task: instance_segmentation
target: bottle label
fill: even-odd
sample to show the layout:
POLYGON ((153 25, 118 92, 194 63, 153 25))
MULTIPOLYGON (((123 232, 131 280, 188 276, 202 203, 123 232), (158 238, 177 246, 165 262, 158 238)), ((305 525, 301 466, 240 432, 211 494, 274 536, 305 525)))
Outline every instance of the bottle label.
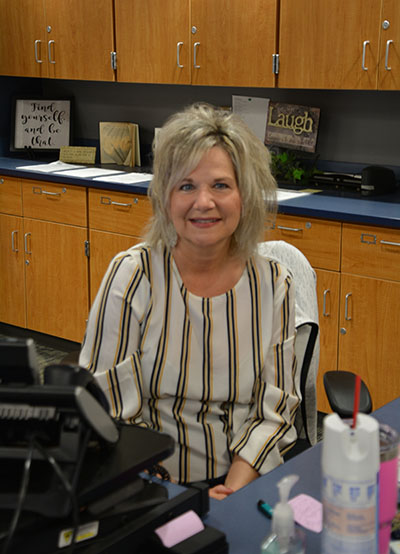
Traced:
POLYGON ((353 552, 374 553, 376 547, 377 481, 370 480, 360 481, 352 481, 324 475, 323 483, 324 552, 344 552, 348 553, 353 552))

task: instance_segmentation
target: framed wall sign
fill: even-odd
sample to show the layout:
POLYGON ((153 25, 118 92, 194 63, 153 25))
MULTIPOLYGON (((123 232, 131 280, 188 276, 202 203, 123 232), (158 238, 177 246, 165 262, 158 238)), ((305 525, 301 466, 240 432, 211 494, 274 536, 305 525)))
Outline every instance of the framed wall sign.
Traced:
POLYGON ((320 113, 320 109, 315 107, 311 107, 275 102, 270 102, 269 107, 265 140, 265 144, 283 147, 312 153, 315 152, 318 132, 320 113))
POLYGON ((57 150, 62 146, 66 146, 70 145, 71 133, 71 99, 39 99, 19 98, 15 100, 13 115, 11 144, 10 147, 13 151, 28 149, 44 151, 57 150))

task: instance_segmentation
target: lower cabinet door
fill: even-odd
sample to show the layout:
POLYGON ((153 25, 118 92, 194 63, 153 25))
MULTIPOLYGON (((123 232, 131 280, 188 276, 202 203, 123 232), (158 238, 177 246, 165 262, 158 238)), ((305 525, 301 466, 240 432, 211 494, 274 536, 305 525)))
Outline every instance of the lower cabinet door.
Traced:
POLYGON ((123 235, 114 233, 95 230, 90 230, 90 302, 92 305, 104 275, 113 257, 120 252, 125 250, 143 240, 136 237, 123 235))
POLYGON ((27 328, 77 342, 83 341, 89 304, 88 285, 88 259, 85 253, 85 242, 87 238, 87 229, 79 227, 30 219, 24 219, 24 229, 26 244, 25 256, 27 308, 27 328))
POLYGON ((339 369, 358 373, 366 383, 371 393, 373 402, 373 408, 377 409, 400 395, 399 363, 400 357, 400 319, 398 313, 398 308, 400 304, 400 282, 379 280, 372 278, 342 274, 341 283, 339 349, 339 369))
POLYGON ((326 371, 332 371, 337 370, 338 346, 339 293, 340 285, 340 274, 336 272, 316 269, 317 281, 317 290, 320 333, 320 356, 319 369, 317 379, 317 404, 318 410, 327 413, 331 412, 323 384, 323 376, 326 371))
POLYGON ((1 322, 16 326, 25 327, 26 323, 25 301, 24 255, 23 236, 23 221, 21 217, 6 215, 0 215, 0 319, 1 322))

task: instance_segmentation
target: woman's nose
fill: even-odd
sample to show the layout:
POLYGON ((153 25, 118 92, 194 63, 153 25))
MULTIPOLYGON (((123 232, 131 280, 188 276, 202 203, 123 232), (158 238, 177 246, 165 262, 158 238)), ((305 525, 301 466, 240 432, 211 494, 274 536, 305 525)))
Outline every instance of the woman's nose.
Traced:
POLYGON ((215 203, 214 202, 212 191, 211 191, 207 188, 200 188, 197 193, 195 203, 196 207, 204 209, 214 207, 215 203))

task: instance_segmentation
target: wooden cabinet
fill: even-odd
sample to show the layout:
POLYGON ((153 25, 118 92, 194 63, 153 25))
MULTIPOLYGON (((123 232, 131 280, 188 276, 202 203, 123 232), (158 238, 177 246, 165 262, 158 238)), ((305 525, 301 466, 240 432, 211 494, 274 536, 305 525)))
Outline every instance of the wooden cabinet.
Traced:
POLYGON ((339 304, 341 254, 341 223, 332 221, 282 214, 278 214, 273 229, 268 230, 266 234, 266 240, 283 240, 297 247, 307 258, 316 271, 317 279, 317 295, 319 315, 320 335, 320 359, 317 383, 317 400, 318 410, 325 412, 330 411, 323 384, 323 374, 328 371, 337 369, 337 363, 339 304))
POLYGON ((338 271, 340 267, 340 249, 341 223, 313 218, 308 218, 297 216, 293 216, 278 214, 273 229, 267 231, 266 238, 270 240, 283 240, 292 244, 301 250, 313 267, 338 271))
POLYGON ((395 88, 396 81, 393 77, 399 57, 398 2, 393 0, 329 0, 322 2, 318 0, 282 0, 281 5, 279 25, 280 30, 279 49, 280 66, 278 81, 278 87, 295 88, 338 89, 376 89, 378 85, 378 66, 381 87, 386 80, 385 88, 395 88), (396 36, 381 29, 384 17, 390 17, 393 21, 391 28, 395 33, 397 28, 396 44, 391 44, 389 58, 393 68, 393 73, 385 78, 382 73, 384 58, 383 51, 387 40, 396 36), (382 5, 385 16, 381 17, 382 5))
POLYGON ((380 41, 379 74, 378 88, 382 90, 400 90, 400 13, 398 0, 382 0, 382 18, 381 16, 382 27, 380 41))
POLYGON ((117 81, 133 82, 189 84, 191 76, 190 55, 190 23, 189 0, 119 0, 115 0, 116 49, 117 53, 117 81))
POLYGON ((342 370, 351 370, 360 374, 371 390, 374 409, 400 395, 399 367, 400 351, 400 320, 397 316, 397 308, 400 304, 400 230, 361 225, 343 224, 342 239, 342 268, 340 309, 339 362, 338 367, 342 370))
POLYGON ((400 281, 400 230, 366 225, 343 224, 342 247, 342 272, 389 280, 400 281))
POLYGON ((324 372, 337 370, 338 355, 338 346, 337 341, 338 333, 339 311, 340 275, 338 272, 316 269, 317 281, 317 293, 319 317, 320 335, 320 352, 319 369, 317 379, 317 396, 318 410, 327 413, 331 411, 329 405, 325 392, 323 381, 324 372))
POLYGON ((358 373, 365 381, 370 390, 374 409, 378 408, 400 395, 399 367, 400 349, 399 337, 400 333, 400 320, 398 316, 398 307, 400 303, 400 282, 388 281, 346 274, 342 274, 341 281, 340 321, 339 348, 339 369, 358 373))
POLYGON ((0 22, 0 74, 18 76, 46 77, 68 79, 103 80, 114 80, 114 72, 111 66, 111 52, 114 51, 113 6, 112 0, 26 0, 0 0, 0 9, 2 16, 0 22))
POLYGON ((400 395, 400 382, 398 378, 398 361, 400 357, 400 320, 397 316, 396 308, 400 303, 400 230, 373 226, 342 223, 279 214, 274 228, 266 234, 266 239, 285 240, 299 248, 306 256, 316 270, 320 331, 320 360, 317 384, 318 410, 326 412, 330 411, 323 385, 324 372, 338 369, 358 373, 365 381, 371 392, 374 408, 379 407, 400 395))
POLYGON ((93 302, 105 272, 112 258, 119 252, 127 249, 142 240, 143 233, 152 213, 150 202, 146 196, 96 189, 89 189, 89 230, 90 252, 90 301, 93 302))
POLYGON ((0 320, 6 323, 27 328, 78 342, 82 341, 89 307, 88 294, 88 260, 85 250, 87 238, 86 188, 57 185, 44 182, 3 178, 0 183, 0 257, 2 271, 0 281, 0 320))
POLYGON ((83 340, 89 305, 88 296, 88 260, 85 254, 85 242, 87 238, 87 231, 85 227, 79 227, 25 218, 24 223, 24 229, 27 240, 27 251, 25 252, 26 268, 27 327, 36 331, 61 337, 72 341, 79 342, 83 340))
POLYGON ((192 83, 197 85, 271 87, 275 86, 275 76, 272 70, 272 59, 276 51, 277 0, 250 0, 245 3, 241 0, 191 0, 192 49, 192 83))
POLYGON ((21 183, 16 179, 4 177, 0 179, 0 265, 1 269, 0 278, 0 321, 13 325, 25 327, 26 322, 25 301, 24 262, 23 233, 22 204, 21 183))
POLYGON ((82 342, 89 307, 88 288, 88 258, 86 254, 87 226, 86 188, 69 186, 26 179, 22 184, 24 215, 26 302, 26 324, 28 328, 44 333, 55 335, 73 341, 82 342))
POLYGON ((254 86, 274 87, 275 77, 272 71, 272 56, 276 51, 276 34, 277 0, 250 0, 244 7, 243 0, 159 0, 116 0, 115 9, 117 68, 118 81, 207 85, 254 86))
POLYGON ((42 0, 4 0, 0 0, 0 75, 35 77, 47 77, 47 63, 45 14, 42 0))

